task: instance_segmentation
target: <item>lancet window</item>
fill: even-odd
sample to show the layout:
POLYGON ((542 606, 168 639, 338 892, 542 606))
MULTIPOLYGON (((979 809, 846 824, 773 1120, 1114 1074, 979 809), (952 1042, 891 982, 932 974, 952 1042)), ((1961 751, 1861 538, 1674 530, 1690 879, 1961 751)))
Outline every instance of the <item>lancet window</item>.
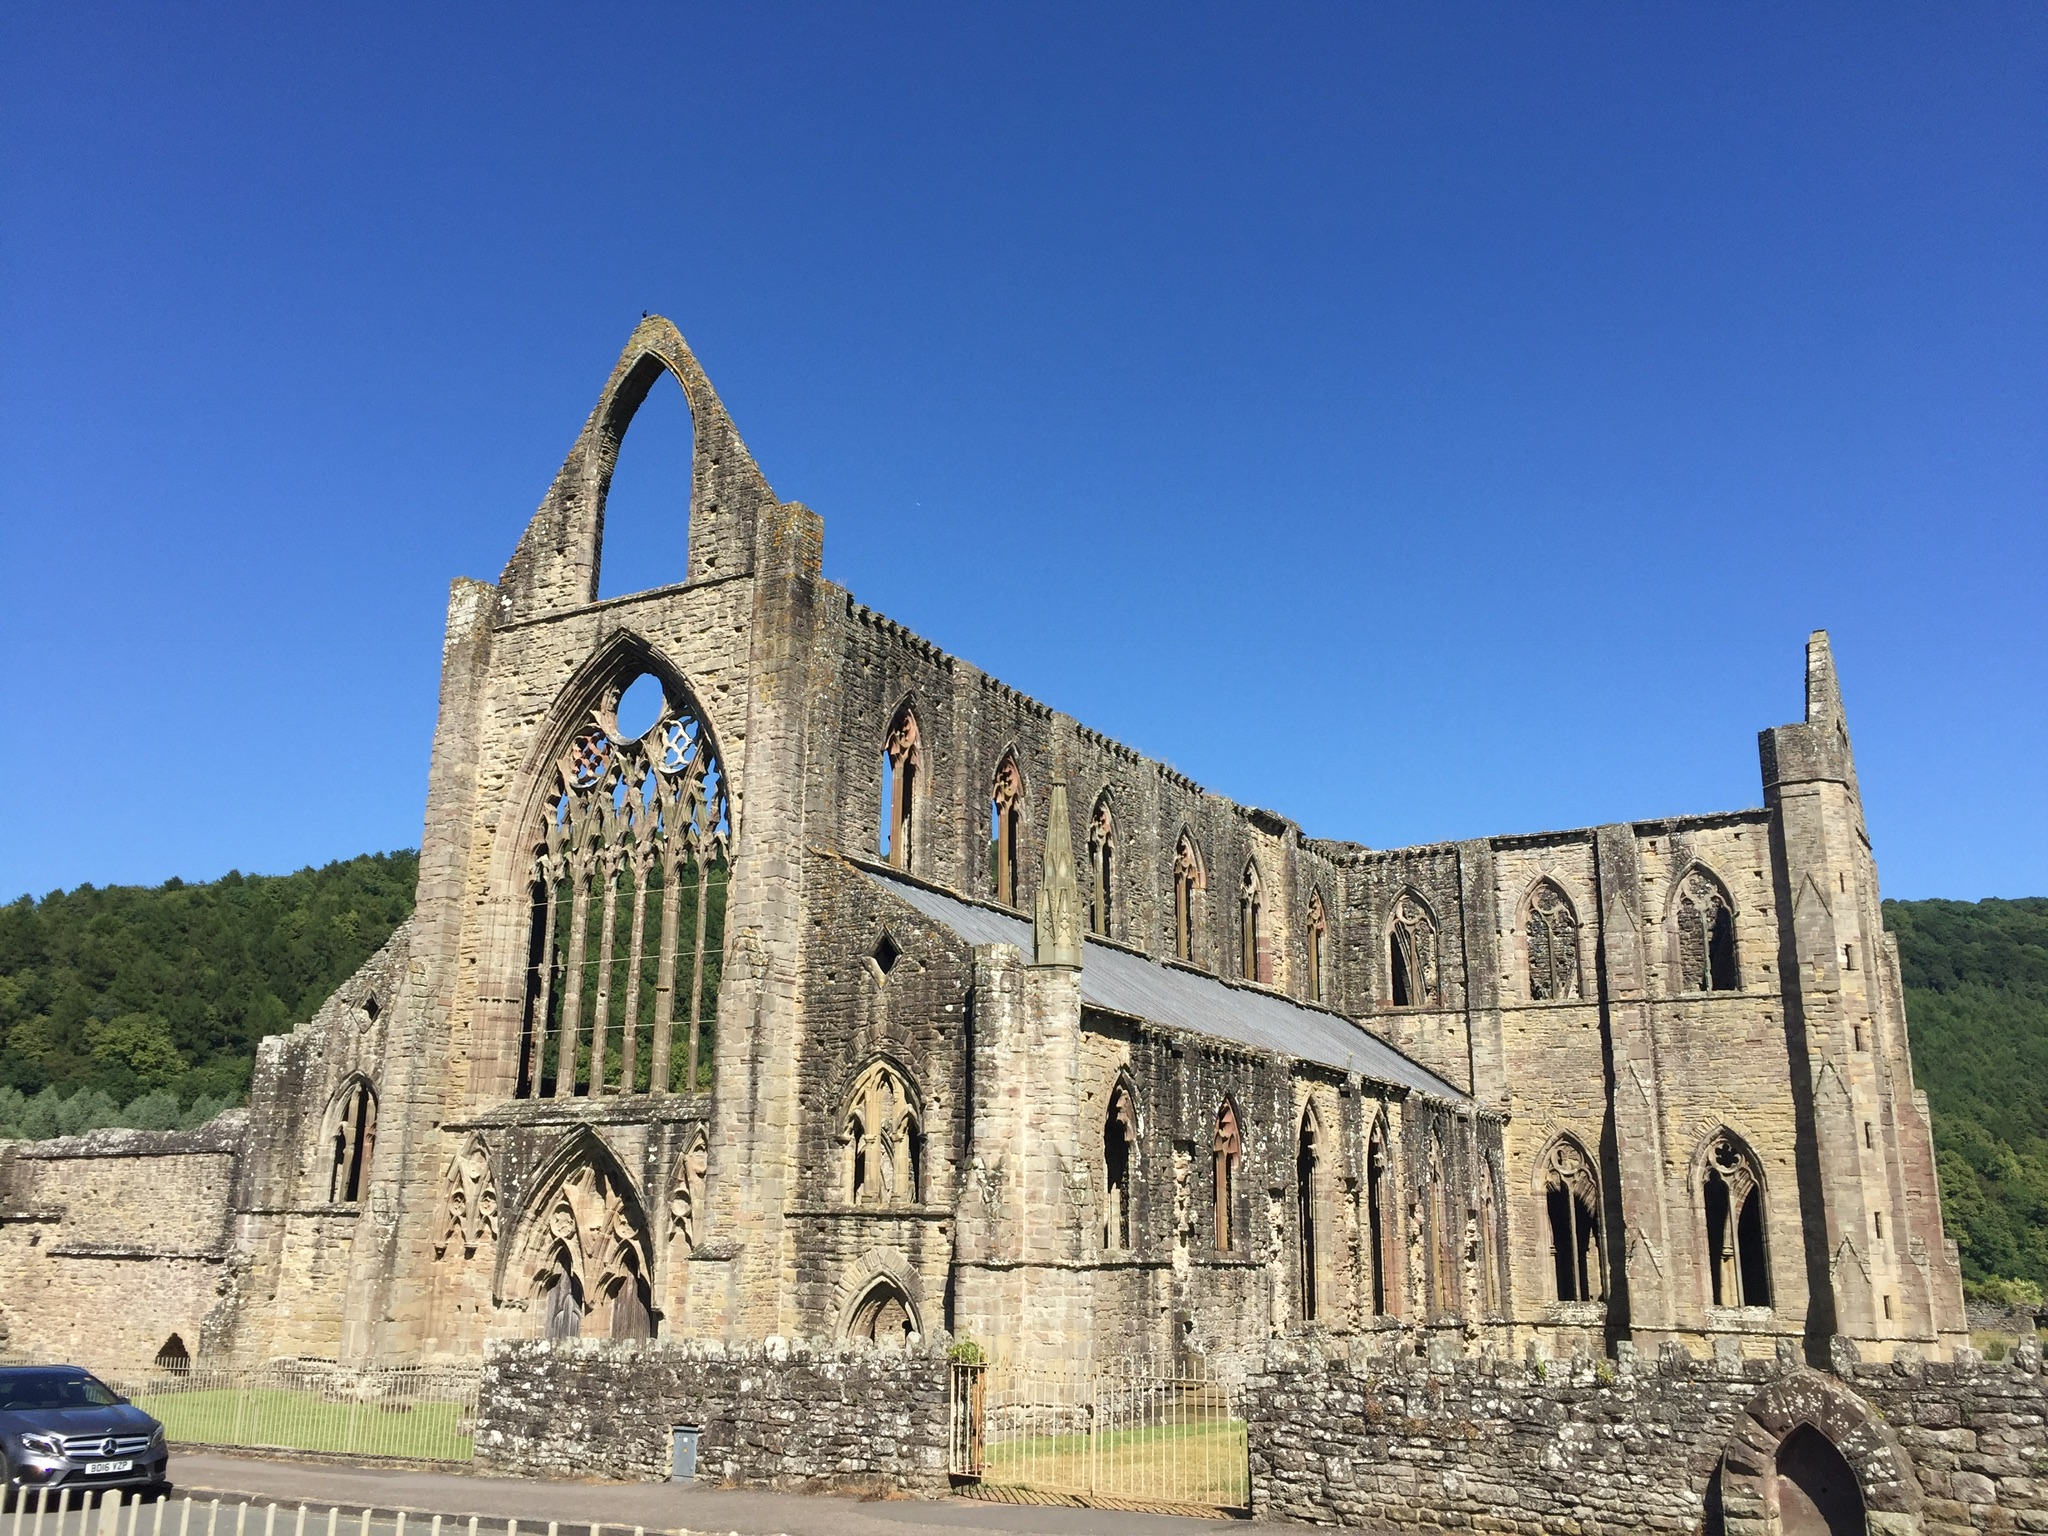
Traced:
POLYGON ((1265 948, 1262 883, 1255 862, 1248 862, 1241 881, 1239 905, 1240 951, 1240 975, 1247 980, 1267 982, 1271 979, 1270 957, 1265 948))
POLYGON ((624 740, 615 719, 619 690, 610 690, 563 755, 541 819, 532 870, 532 937, 518 1092, 522 1098, 691 1091, 705 1085, 721 968, 732 831, 727 780, 708 727, 680 689, 666 688, 657 722, 637 739, 624 740))
POLYGON ((990 810, 990 854, 992 877, 996 899, 1013 907, 1018 906, 1023 782, 1013 754, 1007 754, 998 769, 992 786, 990 810))
POLYGON ((1198 894, 1207 885, 1201 858, 1189 835, 1183 832, 1177 844, 1173 868, 1175 954, 1178 959, 1192 963, 1195 957, 1195 930, 1198 894))
POLYGON ((1388 928, 1389 987, 1388 999, 1395 1007, 1434 1007, 1441 1004, 1437 949, 1437 928, 1429 910, 1413 892, 1403 892, 1397 901, 1388 928))
POLYGON ((887 1062, 876 1062, 860 1075, 848 1100, 840 1137, 844 1150, 842 1198, 853 1205, 900 1206, 919 1204, 923 1200, 924 1138, 918 1103, 905 1078, 887 1062))
POLYGON ((1375 1123, 1368 1145, 1365 1198, 1371 1311, 1376 1316, 1389 1314, 1389 1288, 1387 1282, 1386 1220, 1389 1176, 1385 1122, 1381 1120, 1375 1123))
POLYGON ((882 787, 879 850, 888 863, 907 872, 912 868, 914 807, 923 764, 917 718, 906 703, 896 714, 885 741, 882 757, 882 787))
POLYGON ((1675 909, 1678 991, 1689 992, 1736 990, 1740 987, 1732 904, 1723 886, 1705 870, 1695 865, 1682 884, 1675 909))
POLYGON ((1556 1301, 1569 1303, 1605 1299, 1604 1265, 1600 1232, 1600 1197, 1592 1163, 1582 1146, 1570 1137, 1562 1137, 1549 1148, 1543 1167, 1543 1188, 1556 1301))
POLYGON ((1540 881, 1529 896, 1524 925, 1527 953, 1529 997, 1537 1001, 1577 1000, 1581 994, 1578 920, 1570 901, 1553 881, 1540 881))
POLYGON ((329 1202, 351 1203, 360 1201, 366 1192, 376 1133, 377 1099, 368 1082, 356 1077, 344 1088, 335 1108, 331 1145, 329 1202))
POLYGON ((1766 1241, 1764 1201, 1760 1174, 1754 1155, 1731 1133, 1722 1131, 1708 1145, 1704 1161, 1701 1194, 1705 1220, 1712 1304, 1725 1307, 1771 1306, 1771 1286, 1766 1241))
POLYGON ((1126 1252, 1132 1247, 1132 1197, 1134 1156, 1137 1138, 1136 1108, 1128 1084, 1119 1080, 1111 1095, 1104 1131, 1104 1197, 1101 1245, 1105 1251, 1126 1252))
POLYGON ((1305 948, 1308 998, 1320 1004, 1326 1001, 1325 991, 1328 956, 1328 926, 1325 908, 1320 891, 1312 891, 1309 899, 1305 948))
POLYGON ((1243 1147, 1238 1117, 1233 1105, 1226 1101, 1219 1110, 1212 1152, 1215 1248, 1220 1252, 1228 1252, 1234 1245, 1234 1215, 1237 1179, 1243 1147))
POLYGON ((1303 1322, 1313 1321, 1318 1317, 1320 1256, 1317 1216, 1320 1159, 1319 1130, 1313 1108, 1304 1112, 1298 1133, 1296 1166, 1298 1299, 1303 1322))
POLYGON ((1114 903, 1115 849, 1115 824, 1109 795, 1106 790, 1097 801, 1091 819, 1088 837, 1088 853, 1090 872, 1089 926, 1092 933, 1110 937, 1114 903))

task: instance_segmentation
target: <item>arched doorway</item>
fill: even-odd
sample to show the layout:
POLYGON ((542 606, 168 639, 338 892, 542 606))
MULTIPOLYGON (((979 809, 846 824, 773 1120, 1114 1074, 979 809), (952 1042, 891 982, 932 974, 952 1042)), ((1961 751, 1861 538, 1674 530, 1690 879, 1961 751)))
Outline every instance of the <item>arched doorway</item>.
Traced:
POLYGON ((879 1280, 864 1294, 850 1316, 847 1331, 848 1339, 864 1339, 878 1344, 905 1347, 921 1334, 913 1305, 902 1289, 888 1280, 879 1280))
POLYGON ((1784 1536, 1864 1536, 1867 1526, 1863 1496, 1854 1471, 1830 1439, 1811 1424, 1802 1424, 1781 1442, 1774 1463, 1779 1532, 1784 1536))

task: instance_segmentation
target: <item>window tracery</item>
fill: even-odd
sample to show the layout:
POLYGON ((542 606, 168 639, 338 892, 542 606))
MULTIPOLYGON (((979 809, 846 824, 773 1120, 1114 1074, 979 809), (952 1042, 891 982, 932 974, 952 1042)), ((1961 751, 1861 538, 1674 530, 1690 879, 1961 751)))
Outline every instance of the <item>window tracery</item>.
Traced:
POLYGON ((912 869, 914 805, 918 782, 922 772, 922 757, 918 721, 908 702, 898 710, 885 739, 882 761, 883 788, 881 814, 880 851, 886 862, 907 872, 912 869))
POLYGON ((842 1196, 850 1204, 884 1206, 916 1205, 923 1201, 924 1137, 918 1104, 906 1079, 888 1062, 875 1062, 862 1073, 849 1096, 840 1138, 845 1154, 842 1196))
POLYGON ((525 1098, 695 1090, 701 1082, 708 1026, 715 1025, 732 836, 728 784, 707 725, 679 690, 667 689, 657 723, 638 739, 618 740, 615 686, 566 748, 544 810, 533 868, 533 939, 517 1094, 525 1098), (677 1023, 687 1028, 680 1061, 673 1060, 677 1023))
POLYGON ((1246 980, 1269 982, 1271 978, 1270 957, 1265 948, 1262 882, 1255 862, 1248 862, 1241 881, 1239 906, 1240 928, 1240 975, 1246 980))
POLYGON ((465 1146, 453 1156, 444 1173, 444 1201, 440 1235, 435 1246, 436 1257, 444 1257, 451 1248, 459 1247, 462 1257, 473 1257, 485 1241, 495 1241, 498 1234, 499 1198, 493 1181, 490 1151, 482 1135, 473 1135, 465 1146))
POLYGON ((1556 1300, 1566 1303, 1605 1300, 1604 1260, 1601 1237, 1599 1190, 1591 1159, 1575 1138, 1561 1137, 1550 1148, 1543 1165, 1543 1187, 1556 1300))
POLYGON ((1395 903, 1388 930, 1389 978, 1389 1000, 1395 1007, 1434 1007, 1440 1004, 1436 925, 1428 909, 1412 891, 1404 891, 1395 903))
POLYGON ((1579 923, 1573 906, 1558 885, 1546 879, 1537 883, 1528 900, 1524 925, 1529 998, 1538 1001, 1577 1000, 1581 994, 1579 947, 1579 923))
POLYGON ((1702 867, 1695 864, 1681 884, 1675 906, 1678 989, 1681 993, 1738 990, 1740 985, 1732 904, 1722 883, 1702 867))
POLYGON ((1238 1117, 1233 1105, 1226 1100, 1219 1111, 1212 1149, 1212 1167, 1215 1249, 1220 1252, 1230 1251, 1234 1245, 1234 1212, 1236 1197, 1236 1182, 1243 1146, 1238 1117))
POLYGON ((1105 790, 1098 799, 1091 817, 1088 839, 1088 853, 1091 876, 1091 893, 1089 911, 1089 931, 1103 937, 1111 936, 1114 896, 1115 854, 1115 825, 1109 792, 1105 790))
POLYGON ((1724 1129, 1709 1142, 1703 1162, 1702 1189, 1712 1305, 1726 1307, 1771 1306, 1771 1291, 1761 1174, 1753 1154, 1736 1136, 1724 1129))
POLYGON ((990 857, 995 899, 1012 907, 1018 906, 1018 883, 1023 784, 1014 753, 1008 753, 998 767, 991 790, 990 823, 990 857))
POLYGON ((631 1192, 615 1173, 590 1160, 573 1167, 535 1212, 529 1246, 539 1250, 532 1283, 546 1338, 578 1337, 593 1329, 615 1339, 650 1337, 653 1325, 644 1219, 631 1192))
POLYGON ((377 1113, 377 1097, 368 1082, 359 1077, 350 1080, 339 1096, 331 1147, 329 1202, 334 1203, 358 1203, 367 1191, 368 1173, 374 1151, 377 1113))
POLYGON ((1174 937, 1176 958, 1192 964, 1195 957, 1195 929, 1198 895, 1207 883, 1199 853, 1189 835, 1184 831, 1177 844, 1173 867, 1174 909, 1174 937))
POLYGON ((1309 898, 1305 947, 1308 997, 1313 1002, 1322 1003, 1327 1000, 1325 995, 1327 963, 1328 929, 1325 907, 1319 890, 1312 890, 1309 898))
POLYGON ((1104 1130, 1104 1200, 1101 1244, 1105 1251, 1128 1252, 1132 1245, 1132 1197, 1134 1153, 1137 1143, 1136 1106, 1128 1084, 1120 1078, 1112 1092, 1104 1130))

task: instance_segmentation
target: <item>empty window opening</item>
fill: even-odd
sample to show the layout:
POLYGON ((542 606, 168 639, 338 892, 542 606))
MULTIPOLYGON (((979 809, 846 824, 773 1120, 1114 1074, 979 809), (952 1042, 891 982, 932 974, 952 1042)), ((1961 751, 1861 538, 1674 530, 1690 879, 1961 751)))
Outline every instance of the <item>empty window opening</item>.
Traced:
POLYGON ((990 816, 991 873, 996 900, 1016 908, 1019 898, 1020 840, 1023 786, 1014 755, 1007 755, 997 770, 991 793, 990 816))
POLYGON ((1263 922, 1262 884, 1255 864, 1248 863, 1241 883, 1240 900, 1240 973, 1243 979, 1261 982, 1271 982, 1270 954, 1266 953, 1263 922))
POLYGON ((1867 1149, 1874 1149, 1875 1145, 1873 1123, 1869 1121, 1864 1121, 1863 1128, 1865 1145, 1867 1149))
POLYGON ((1096 803, 1090 823, 1088 845, 1090 876, 1089 926, 1092 933, 1105 937, 1112 936, 1115 868, 1115 824, 1108 793, 1106 790, 1096 803))
MULTIPOLYGON (((597 596, 601 599, 622 597, 690 579, 689 542, 694 443, 694 423, 680 384, 666 368, 657 367, 643 398, 619 425, 607 446, 614 459, 602 499, 597 596)), ((630 383, 620 393, 623 407, 632 387, 630 383)))
POLYGON ((919 1105, 907 1081, 890 1064, 879 1062, 870 1066, 857 1080, 841 1123, 841 1141, 845 1151, 841 1198, 851 1205, 912 1206, 923 1202, 924 1140, 919 1105))
POLYGON ((1424 906, 1413 893, 1404 893, 1396 902, 1388 933, 1389 977, 1389 1001, 1396 1007, 1436 1006, 1439 1002, 1435 923, 1424 906))
POLYGON ((1732 905, 1718 881, 1696 865, 1683 882, 1675 911, 1679 992, 1738 991, 1740 983, 1732 905))
POLYGON ((1553 1146, 1545 1163, 1544 1189, 1556 1300, 1564 1303, 1604 1300, 1604 1267, 1600 1237, 1599 1194, 1590 1158, 1578 1143, 1566 1137, 1553 1146))
POLYGON ((1559 887, 1546 879, 1538 884, 1529 898, 1524 926, 1529 997, 1538 1001, 1578 1000, 1580 994, 1579 925, 1574 908, 1559 887))
POLYGON ((1884 1219, 1882 1211, 1873 1211, 1874 1237, 1881 1243, 1885 1236, 1884 1219))
POLYGON ((1313 1322, 1318 1316, 1318 1279, 1319 1261, 1316 1213, 1317 1197, 1318 1148, 1314 1113, 1304 1113, 1298 1138, 1296 1172, 1299 1301, 1303 1322, 1313 1322))
POLYGON ((1702 1189, 1713 1305, 1729 1307, 1772 1305, 1765 1237, 1763 1194, 1755 1159, 1732 1135, 1724 1132, 1708 1148, 1702 1189))
POLYGON ((885 931, 877 941, 872 952, 872 958, 878 972, 885 978, 892 972, 900 956, 901 951, 891 936, 885 931))
POLYGON ((1328 935, 1326 912, 1320 891, 1312 891, 1309 902, 1305 952, 1307 971, 1307 993, 1310 1000, 1319 1003, 1325 1002, 1328 935))
POLYGON ((375 1025, 381 1013, 381 1005, 373 993, 365 997, 362 1007, 366 1018, 369 1023, 375 1025))
POLYGON ((173 1333, 166 1340, 154 1357, 154 1365, 159 1370, 179 1374, 188 1373, 191 1368, 191 1357, 187 1347, 179 1334, 173 1333))
POLYGON ((1856 970, 1855 951, 1853 944, 1845 944, 1843 950, 1845 970, 1852 971, 1856 970))
POLYGON ((1883 1313, 1884 1319, 1888 1321, 1893 1320, 1893 1296, 1886 1292, 1882 1297, 1883 1313))
POLYGON ((921 746, 917 719, 906 705, 899 711, 886 738, 882 756, 882 786, 879 852, 888 863, 907 872, 913 868, 913 815, 921 768, 921 746))
POLYGON ((1128 1086, 1120 1082, 1112 1095, 1104 1130, 1104 1169, 1105 1187, 1102 1244, 1105 1251, 1128 1252, 1132 1245, 1132 1167, 1136 1136, 1135 1107, 1128 1086))
POLYGON ((367 1177, 374 1149, 377 1101, 368 1084, 358 1078, 345 1089, 338 1105, 333 1138, 329 1201, 334 1203, 359 1202, 367 1187, 367 1177))
POLYGON ((597 723, 578 733, 559 759, 553 792, 544 804, 532 851, 529 965, 516 1092, 522 1098, 696 1091, 708 1075, 722 968, 732 829, 727 782, 707 725, 680 685, 665 687, 656 724, 640 738, 621 742, 611 734, 624 694, 616 685, 601 697, 597 723))
POLYGON ((1206 885, 1202 862, 1190 837, 1184 832, 1177 845, 1173 869, 1175 944, 1176 957, 1185 962, 1194 963, 1196 946, 1195 932, 1198 894, 1206 885))
POLYGON ((1852 1025, 1853 1049, 1860 1053, 1866 1050, 1864 1026, 1859 1022, 1852 1025))
POLYGON ((908 1297, 901 1288, 888 1281, 879 1281, 862 1297, 850 1316, 847 1332, 848 1337, 895 1348, 907 1347, 921 1335, 915 1312, 908 1297))
POLYGON ((1233 1106, 1226 1101, 1219 1111, 1212 1155, 1215 1249, 1220 1252, 1228 1251, 1233 1247, 1234 1233, 1233 1221, 1236 1182, 1242 1148, 1238 1118, 1233 1106))
POLYGON ((1822 1432, 1810 1424, 1802 1424, 1780 1444, 1774 1462, 1778 1526, 1784 1536, 1863 1536, 1867 1526, 1864 1500, 1856 1477, 1843 1455, 1822 1432))
POLYGON ((1388 1314, 1387 1261, 1385 1243, 1385 1205, 1387 1193, 1387 1153, 1383 1123, 1376 1123, 1370 1139, 1367 1161, 1366 1196, 1366 1217, 1371 1311, 1376 1317, 1388 1314))
POLYGON ((659 680, 651 674, 643 673, 626 686, 620 694, 614 710, 614 720, 618 727, 618 739, 622 741, 637 741, 654 728, 666 711, 666 694, 659 680))

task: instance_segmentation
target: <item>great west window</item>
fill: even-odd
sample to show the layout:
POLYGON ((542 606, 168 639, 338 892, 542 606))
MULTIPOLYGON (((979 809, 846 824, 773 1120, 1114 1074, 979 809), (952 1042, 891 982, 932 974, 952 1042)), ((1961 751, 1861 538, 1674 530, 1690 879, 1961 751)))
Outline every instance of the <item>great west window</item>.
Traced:
POLYGON ((560 763, 537 830, 531 873, 531 936, 517 1094, 523 1098, 689 1091, 708 1085, 728 887, 731 823, 725 775, 707 726, 679 688, 663 688, 658 716, 641 734, 628 740, 618 723, 619 692, 607 693, 590 725, 574 736, 560 763))

